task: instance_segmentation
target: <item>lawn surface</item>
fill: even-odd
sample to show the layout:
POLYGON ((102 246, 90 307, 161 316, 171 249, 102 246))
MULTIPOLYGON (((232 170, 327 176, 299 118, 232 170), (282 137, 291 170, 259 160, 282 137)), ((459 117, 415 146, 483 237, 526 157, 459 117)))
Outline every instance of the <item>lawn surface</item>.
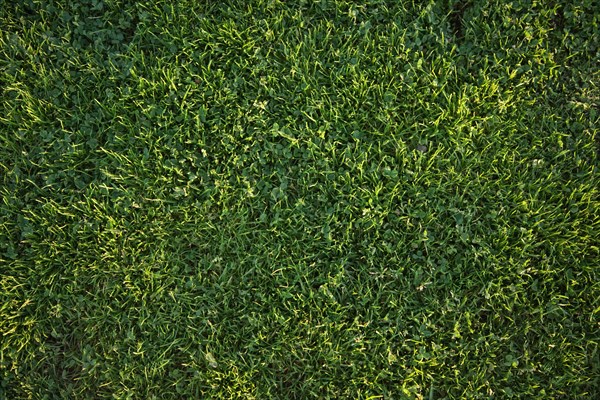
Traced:
POLYGON ((596 1, 430 1, 264 0, 230 1, 22 0, 0 4, 0 399, 149 399, 228 398, 333 399, 593 398, 600 394, 600 158, 600 9, 596 1))

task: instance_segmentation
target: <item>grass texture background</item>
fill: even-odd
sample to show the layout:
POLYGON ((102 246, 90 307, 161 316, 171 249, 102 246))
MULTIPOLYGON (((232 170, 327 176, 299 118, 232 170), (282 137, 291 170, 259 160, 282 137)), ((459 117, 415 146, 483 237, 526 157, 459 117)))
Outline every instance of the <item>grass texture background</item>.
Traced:
POLYGON ((430 1, 262 0, 234 1, 22 0, 0 4, 0 399, 354 398, 358 399, 591 398, 600 394, 600 329, 599 22, 599 7, 596 1, 430 1))

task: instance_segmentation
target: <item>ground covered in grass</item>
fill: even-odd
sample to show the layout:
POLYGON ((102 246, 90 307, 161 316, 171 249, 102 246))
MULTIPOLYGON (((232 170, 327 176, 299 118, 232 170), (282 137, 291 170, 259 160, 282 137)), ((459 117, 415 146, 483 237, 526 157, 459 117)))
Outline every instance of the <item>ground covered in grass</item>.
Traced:
POLYGON ((75 2, 26 0, 2 3, 0 15, 0 399, 355 398, 591 398, 600 393, 600 315, 599 12, 594 1, 365 1, 329 0, 167 1, 83 0, 75 2))

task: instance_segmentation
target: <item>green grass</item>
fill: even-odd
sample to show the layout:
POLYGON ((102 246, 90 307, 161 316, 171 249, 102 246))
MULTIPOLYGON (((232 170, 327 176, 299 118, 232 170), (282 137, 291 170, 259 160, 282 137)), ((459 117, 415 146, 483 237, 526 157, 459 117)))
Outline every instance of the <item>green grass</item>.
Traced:
POLYGON ((64 1, 21 0, 0 5, 0 399, 354 398, 359 399, 594 398, 600 394, 600 163, 600 15, 596 1, 437 1, 339 0, 155 1, 98 0, 64 1))

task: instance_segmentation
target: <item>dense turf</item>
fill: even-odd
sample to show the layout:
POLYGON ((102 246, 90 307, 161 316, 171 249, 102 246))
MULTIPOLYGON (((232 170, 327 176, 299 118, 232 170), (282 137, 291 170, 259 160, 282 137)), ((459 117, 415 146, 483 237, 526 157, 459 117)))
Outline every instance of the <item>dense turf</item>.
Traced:
POLYGON ((64 1, 21 0, 0 5, 0 399, 354 398, 592 398, 600 393, 600 315, 599 12, 595 1, 333 1, 155 1, 94 0, 64 1))

